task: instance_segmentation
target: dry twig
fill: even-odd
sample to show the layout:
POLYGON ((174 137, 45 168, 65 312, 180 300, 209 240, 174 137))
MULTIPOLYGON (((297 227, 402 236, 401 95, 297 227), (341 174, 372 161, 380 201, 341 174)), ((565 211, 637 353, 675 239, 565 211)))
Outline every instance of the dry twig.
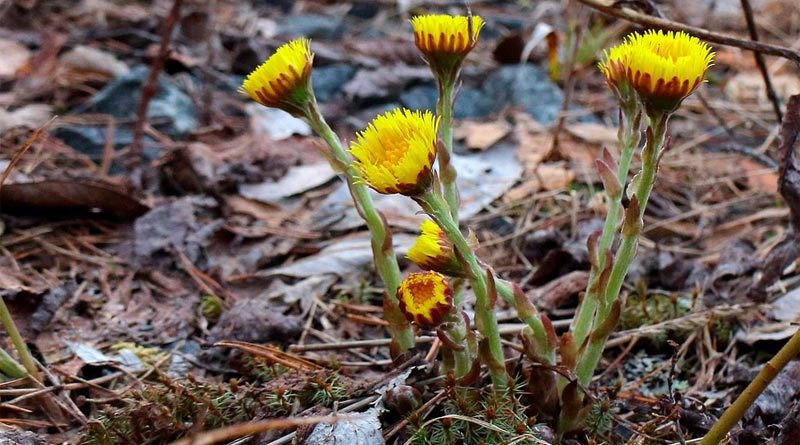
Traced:
POLYGON ((608 15, 623 19, 641 25, 656 28, 675 31, 681 31, 710 42, 728 46, 736 47, 769 55, 781 57, 793 61, 800 66, 800 52, 787 47, 750 40, 739 39, 728 35, 658 17, 647 15, 633 10, 618 8, 616 1, 600 0, 577 0, 582 3, 608 15))

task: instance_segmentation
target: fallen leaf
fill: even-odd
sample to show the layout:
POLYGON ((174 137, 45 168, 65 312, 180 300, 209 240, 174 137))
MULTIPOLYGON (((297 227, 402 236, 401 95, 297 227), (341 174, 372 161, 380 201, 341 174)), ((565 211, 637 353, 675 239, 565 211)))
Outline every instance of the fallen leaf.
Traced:
POLYGON ((556 163, 540 164, 533 173, 527 175, 527 179, 521 184, 513 188, 505 194, 503 198, 504 202, 510 203, 523 200, 541 190, 547 190, 549 191, 562 189, 570 185, 575 177, 575 172, 567 168, 562 161, 556 163))
MULTIPOLYGON (((303 278, 327 274, 333 274, 345 278, 353 278, 362 276, 371 268, 372 260, 372 251, 369 233, 362 233, 354 236, 336 240, 316 254, 305 257, 291 264, 255 274, 257 276, 275 276, 282 275, 299 278, 303 278)), ((404 255, 408 250, 415 240, 414 236, 403 234, 396 234, 392 237, 396 255, 404 255)))
POLYGON ((14 77, 15 74, 18 69, 26 65, 31 56, 30 50, 24 45, 13 40, 5 39, 0 38, 0 52, 3 56, 3 63, 0 64, 0 79, 6 79, 14 77))
POLYGON ((250 119, 250 127, 253 135, 256 139, 265 138, 275 141, 279 141, 284 140, 294 135, 308 136, 312 134, 311 128, 306 122, 280 109, 264 107, 256 103, 252 102, 245 105, 245 110, 250 119))
POLYGON ((281 307, 263 298, 238 298, 231 306, 223 312, 217 323, 210 331, 210 338, 213 343, 222 340, 235 340, 248 342, 263 343, 275 340, 285 341, 289 338, 299 334, 302 330, 304 319, 298 315, 284 314, 285 306, 281 307))
POLYGON ((572 299, 585 290, 588 282, 589 273, 585 271, 574 271, 555 279, 533 291, 532 302, 539 308, 545 311, 550 311, 566 305, 572 299))
POLYGON ((341 444, 358 445, 381 445, 385 443, 382 433, 379 415, 381 410, 377 408, 372 408, 362 414, 341 415, 337 422, 331 424, 325 423, 317 424, 304 442, 307 445, 337 445, 341 444))
POLYGON ((770 315, 777 320, 782 321, 795 321, 800 322, 800 288, 795 288, 795 289, 778 298, 773 302, 773 306, 770 315))
POLYGON ((511 132, 511 126, 505 120, 489 122, 462 121, 456 128, 454 136, 457 140, 463 140, 468 149, 485 150, 501 140, 511 132))
POLYGON ((574 172, 568 169, 564 163, 557 163, 542 164, 536 171, 536 175, 541 182, 541 188, 548 191, 556 190, 564 188, 570 185, 575 176, 574 172))
POLYGON ((736 340, 749 345, 752 345, 760 341, 785 341, 796 333, 798 328, 796 323, 788 322, 780 322, 759 326, 745 331, 741 331, 735 336, 736 340))
POLYGON ((53 115, 51 107, 45 104, 29 104, 10 111, 0 107, 0 132, 4 132, 10 129, 20 127, 31 129, 35 129, 39 128, 51 119, 53 115))
POLYGON ((778 187, 778 174, 772 169, 748 157, 749 158, 742 158, 739 163, 740 173, 744 175, 750 189, 770 193, 777 193, 778 187))
POLYGON ((73 75, 90 75, 94 74, 106 78, 111 78, 127 74, 130 70, 128 66, 123 62, 119 60, 112 54, 93 47, 83 45, 79 45, 60 56, 59 77, 73 75))
POLYGON ((533 172, 538 166, 550 153, 553 141, 552 135, 548 132, 537 122, 525 114, 520 113, 515 116, 516 125, 513 133, 519 148, 517 153, 517 157, 524 167, 526 172, 533 172))
MULTIPOLYGON (((757 103, 766 107, 771 106, 764 87, 764 80, 760 73, 756 72, 742 72, 732 77, 727 83, 725 87, 725 94, 733 101, 739 103, 757 103)), ((791 95, 800 94, 800 79, 794 74, 775 74, 771 76, 770 75, 774 90, 782 102, 786 102, 791 95)))
POLYGON ((568 132, 578 138, 584 141, 604 145, 615 145, 618 141, 618 131, 616 128, 608 127, 604 125, 596 123, 574 123, 565 127, 568 132))
POLYGON ((0 190, 0 212, 34 213, 47 212, 97 212, 121 219, 132 219, 144 214, 148 208, 120 187, 112 184, 95 180, 47 180, 36 182, 4 184, 0 190))
POLYGON ((188 261, 195 265, 204 258, 205 249, 209 243, 209 239, 222 224, 221 220, 216 219, 212 212, 217 204, 212 198, 195 195, 191 195, 161 203, 136 220, 134 227, 133 254, 136 262, 151 265, 157 257, 165 257, 172 263, 175 249, 187 257, 188 261))
POLYGON ((332 180, 336 175, 335 171, 331 167, 328 162, 324 162, 308 165, 303 165, 290 168, 286 175, 278 181, 272 182, 265 182, 258 184, 242 184, 239 188, 239 193, 246 198, 268 203, 274 203, 284 198, 290 197, 320 186, 332 180))

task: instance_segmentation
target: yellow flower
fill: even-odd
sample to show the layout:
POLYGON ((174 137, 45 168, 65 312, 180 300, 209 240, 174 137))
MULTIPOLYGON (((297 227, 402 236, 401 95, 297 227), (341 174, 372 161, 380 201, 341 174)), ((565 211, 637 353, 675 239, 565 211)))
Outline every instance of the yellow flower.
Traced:
POLYGON ((464 275, 462 269, 454 254, 452 243, 448 239, 440 227, 433 220, 425 219, 419 227, 420 234, 416 239, 414 243, 407 253, 407 258, 422 269, 436 271, 447 275, 459 277, 464 275))
POLYGON ((630 34, 623 43, 605 51, 604 58, 599 67, 609 83, 617 87, 628 85, 635 90, 646 105, 662 111, 671 112, 675 110, 682 100, 693 92, 701 83, 714 58, 714 54, 708 44, 683 32, 666 32, 649 30, 642 34, 636 33, 630 34))
POLYGON ((409 195, 415 195, 424 191, 430 184, 432 166, 436 155, 438 118, 428 111, 423 112, 404 109, 396 109, 378 116, 362 132, 358 133, 356 141, 351 145, 350 152, 355 159, 353 165, 360 175, 360 179, 379 193, 388 194, 399 193, 409 195))
POLYGON ((484 25, 483 18, 476 16, 424 15, 414 17, 410 20, 414 33, 416 45, 422 53, 429 57, 443 54, 464 56, 474 48, 481 30, 484 25))
POLYGON ((453 85, 456 81, 463 61, 467 54, 476 46, 478 37, 484 22, 480 16, 425 15, 415 17, 410 20, 414 33, 416 46, 424 55, 433 72, 442 84, 453 85))
POLYGON ((294 114, 301 113, 304 105, 311 100, 310 80, 313 58, 310 48, 310 41, 304 37, 291 41, 279 47, 270 57, 247 76, 242 85, 241 90, 254 100, 265 106, 279 108, 294 114))
POLYGON ((444 276, 436 272, 429 271, 410 274, 401 282, 397 292, 400 309, 409 321, 415 322, 419 325, 433 327, 441 323, 452 308, 452 290, 444 276))

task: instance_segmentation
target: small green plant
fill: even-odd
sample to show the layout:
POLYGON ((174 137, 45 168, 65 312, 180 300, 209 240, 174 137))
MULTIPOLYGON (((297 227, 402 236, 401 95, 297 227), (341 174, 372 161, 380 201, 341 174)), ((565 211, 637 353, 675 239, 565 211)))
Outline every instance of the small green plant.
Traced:
POLYGON ((327 376, 318 376, 313 378, 308 382, 301 395, 301 399, 307 401, 308 404, 319 406, 332 406, 334 402, 342 400, 346 397, 346 390, 339 375, 334 372, 327 376))
POLYGON ((286 415, 291 413, 294 409, 299 400, 298 396, 294 392, 283 387, 278 387, 267 394, 266 399, 271 414, 278 415, 286 415))
POLYGON ((586 419, 586 428, 588 433, 593 437, 604 436, 610 429, 613 418, 612 406, 610 401, 605 397, 600 397, 594 401, 586 419))
POLYGON ((192 379, 178 381, 162 377, 161 382, 124 394, 121 400, 113 406, 106 407, 97 420, 89 423, 87 433, 83 440, 83 445, 151 444, 165 444, 191 433, 251 420, 268 409, 269 401, 266 392, 255 387, 236 384, 201 383, 192 379))

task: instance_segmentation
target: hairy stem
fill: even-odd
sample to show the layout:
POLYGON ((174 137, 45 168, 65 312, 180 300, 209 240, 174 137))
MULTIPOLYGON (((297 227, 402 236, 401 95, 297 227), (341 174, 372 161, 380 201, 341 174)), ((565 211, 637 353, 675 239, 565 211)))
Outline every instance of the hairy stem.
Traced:
POLYGON ((452 242, 457 254, 462 262, 476 296, 476 305, 475 309, 476 327, 487 343, 488 354, 483 359, 489 370, 495 390, 502 390, 507 386, 508 378, 504 363, 504 357, 495 313, 492 300, 490 301, 485 271, 480 266, 475 254, 453 218, 446 201, 436 191, 430 190, 415 198, 423 209, 439 226, 448 238, 452 242))
MULTIPOLYGON (((603 325, 619 295, 629 268, 636 254, 638 246, 638 238, 641 231, 641 224, 630 224, 635 230, 623 231, 622 241, 615 257, 609 280, 596 312, 593 325, 595 329, 603 325)), ((667 125, 668 115, 652 120, 648 133, 648 140, 642 152, 642 169, 635 181, 634 195, 638 203, 639 213, 635 217, 640 221, 644 214, 654 183, 658 166, 658 160, 663 148, 667 125)), ((581 384, 588 385, 600 360, 608 337, 611 332, 607 331, 600 335, 592 335, 583 352, 579 357, 576 373, 581 384)))
POLYGON ((451 158, 453 151, 453 117, 454 95, 454 81, 439 79, 439 97, 436 109, 438 115, 440 119, 440 137, 447 154, 439 155, 440 171, 440 176, 442 181, 444 197, 448 204, 452 218, 458 222, 459 202, 459 195, 456 181, 457 173, 451 162, 451 158))
MULTIPOLYGON (((586 292, 574 318, 571 330, 577 345, 582 344, 592 327, 592 320, 599 304, 601 296, 591 293, 592 285, 597 281, 605 266, 605 252, 611 248, 616 233, 617 233, 620 210, 622 206, 622 193, 617 196, 609 196, 608 210, 598 245, 598 266, 591 269, 586 292)), ((640 126, 637 118, 638 108, 622 113, 620 122, 623 132, 620 139, 620 158, 617 171, 617 179, 622 187, 626 183, 632 158, 640 141, 640 126)))
POLYGON ((365 222, 371 234, 371 242, 376 270, 383 281, 387 291, 384 303, 384 317, 389 323, 389 331, 401 354, 413 348, 415 343, 415 337, 411 326, 400 310, 396 294, 401 280, 401 275, 392 243, 390 233, 381 216, 375 207, 367 186, 356 181, 357 173, 353 167, 350 157, 342 145, 340 140, 324 119, 318 109, 316 101, 312 101, 306 113, 306 117, 310 125, 326 142, 330 147, 333 158, 334 168, 342 171, 358 212, 365 222))
POLYGON ((518 301, 514 294, 513 286, 510 282, 495 277, 498 295, 508 304, 516 310, 520 319, 530 327, 536 341, 535 345, 537 350, 546 361, 544 364, 553 365, 556 363, 556 352, 554 347, 551 347, 546 327, 535 307, 532 303, 527 304, 518 301))

